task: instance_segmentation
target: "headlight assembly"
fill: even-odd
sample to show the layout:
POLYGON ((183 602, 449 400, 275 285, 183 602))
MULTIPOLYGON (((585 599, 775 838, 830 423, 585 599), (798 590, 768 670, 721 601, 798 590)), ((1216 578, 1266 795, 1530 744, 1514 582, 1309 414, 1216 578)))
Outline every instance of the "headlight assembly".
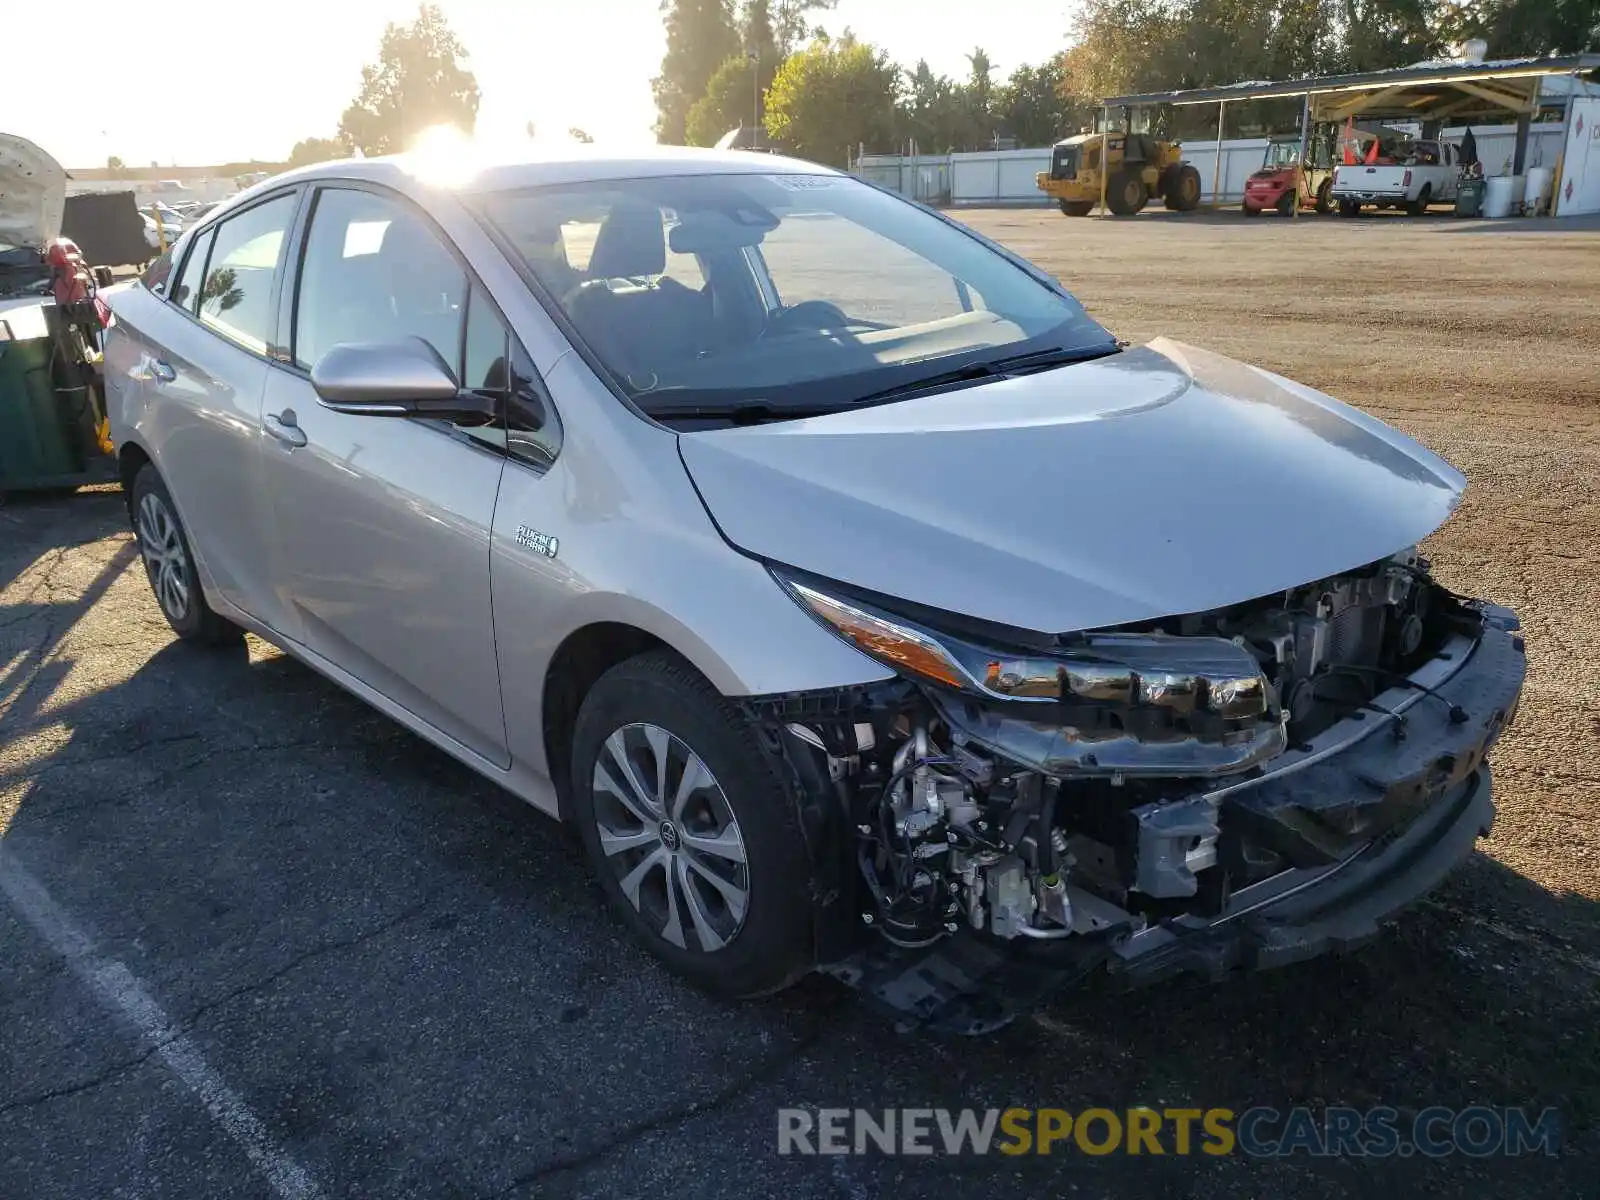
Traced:
POLYGON ((1201 715, 1225 719, 1256 719, 1269 712, 1270 689, 1258 662, 1248 650, 1224 638, 1127 633, 1088 633, 1046 653, 1017 653, 980 646, 775 573, 780 582, 808 611, 869 656, 915 678, 1000 700, 1022 703, 1084 704, 1161 710, 1185 718, 1201 715))

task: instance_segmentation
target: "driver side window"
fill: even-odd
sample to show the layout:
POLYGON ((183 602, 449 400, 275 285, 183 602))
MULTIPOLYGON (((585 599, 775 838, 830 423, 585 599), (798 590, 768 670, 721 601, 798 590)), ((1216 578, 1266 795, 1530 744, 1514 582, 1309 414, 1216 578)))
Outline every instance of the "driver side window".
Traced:
POLYGON ((307 237, 295 311, 294 361, 308 370, 329 348, 340 343, 391 341, 414 335, 430 343, 453 372, 458 370, 466 297, 466 274, 431 229, 420 218, 395 201, 370 192, 327 187, 319 192, 307 237))

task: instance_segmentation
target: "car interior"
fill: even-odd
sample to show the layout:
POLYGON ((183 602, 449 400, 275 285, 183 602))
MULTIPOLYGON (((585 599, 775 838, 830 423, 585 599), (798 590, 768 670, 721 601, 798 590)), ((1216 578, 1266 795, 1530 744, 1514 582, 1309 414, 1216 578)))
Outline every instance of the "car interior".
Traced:
POLYGON ((603 343, 614 361, 641 365, 697 357, 725 342, 727 331, 719 318, 729 315, 724 283, 724 303, 717 303, 718 291, 710 281, 696 290, 667 274, 667 236, 662 211, 654 205, 632 199, 615 202, 601 224, 584 276, 562 298, 562 304, 584 337, 603 343))

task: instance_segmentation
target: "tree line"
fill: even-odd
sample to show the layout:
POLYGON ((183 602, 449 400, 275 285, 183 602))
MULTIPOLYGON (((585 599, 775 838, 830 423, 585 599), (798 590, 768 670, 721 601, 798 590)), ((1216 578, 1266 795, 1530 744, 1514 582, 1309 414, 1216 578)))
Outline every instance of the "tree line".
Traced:
POLYGON ((1065 124, 1086 115, 1065 88, 1061 59, 1019 66, 1001 79, 989 55, 979 46, 967 55, 968 73, 958 80, 933 71, 925 60, 903 70, 883 50, 858 40, 849 30, 833 38, 814 24, 838 0, 662 0, 667 45, 660 74, 653 82, 657 110, 656 135, 661 142, 709 146, 734 129, 755 129, 765 141, 817 161, 842 162, 848 148, 863 143, 878 150, 912 142, 927 153, 983 148, 1002 135, 1035 145, 1055 139, 1065 124))
MULTIPOLYGON (((735 128, 756 129, 763 143, 820 162, 842 165, 855 147, 940 153, 988 148, 1000 144, 1044 146, 1090 122, 1098 98, 1108 95, 1380 69, 1444 57, 1465 39, 1482 37, 1492 58, 1600 49, 1600 0, 1080 0, 1071 28, 1060 32, 1064 49, 1040 62, 999 68, 981 46, 966 54, 966 73, 956 78, 934 72, 925 60, 907 68, 848 32, 832 38, 817 25, 838 0, 661 0, 667 48, 653 85, 658 139, 669 144, 711 145, 735 128)), ((304 138, 291 152, 290 165, 403 150, 420 131, 445 122, 472 131, 481 95, 463 47, 436 5, 423 2, 414 21, 385 28, 376 62, 363 68, 360 88, 330 137, 304 138)), ((1229 105, 1234 120, 1255 131, 1297 121, 1297 104, 1229 105)), ((1215 119, 1200 109, 1169 113, 1169 133, 1194 135, 1182 122, 1215 119)))
MULTIPOLYGON (((1600 0, 1083 0, 1063 39, 1066 49, 1042 62, 999 71, 981 46, 968 54, 964 78, 936 74, 924 60, 908 68, 848 32, 832 38, 812 23, 837 0, 662 0, 667 48, 654 88, 659 140, 708 146, 735 128, 756 127, 769 143, 809 159, 841 165, 856 147, 938 153, 989 148, 1006 139, 1024 147, 1046 145, 1088 123, 1100 96, 1383 69, 1447 57, 1468 38, 1483 38, 1492 58, 1600 49, 1600 0)), ((1260 128, 1297 119, 1297 105, 1235 106, 1234 119, 1260 128)))

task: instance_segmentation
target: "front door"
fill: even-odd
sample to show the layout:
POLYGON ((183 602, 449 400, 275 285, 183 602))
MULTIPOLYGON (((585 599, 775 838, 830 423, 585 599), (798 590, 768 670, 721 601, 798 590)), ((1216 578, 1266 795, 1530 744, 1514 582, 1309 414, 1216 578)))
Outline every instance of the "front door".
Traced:
POLYGON ((370 191, 330 186, 316 194, 299 275, 291 354, 294 363, 270 370, 262 408, 264 478, 274 507, 285 603, 297 621, 290 636, 489 761, 508 765, 490 601, 490 532, 504 459, 502 446, 441 422, 339 413, 320 405, 307 373, 319 356, 336 343, 395 340, 410 335, 426 338, 459 373, 468 277, 429 225, 398 199, 370 191))

